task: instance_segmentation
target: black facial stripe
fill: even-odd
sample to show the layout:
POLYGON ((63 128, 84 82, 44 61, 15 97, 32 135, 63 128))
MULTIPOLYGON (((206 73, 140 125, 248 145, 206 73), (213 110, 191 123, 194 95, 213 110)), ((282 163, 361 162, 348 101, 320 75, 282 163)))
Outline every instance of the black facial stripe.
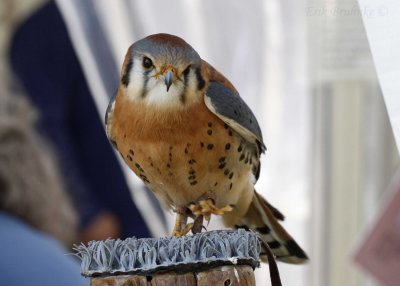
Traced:
POLYGON ((183 74, 185 77, 190 73, 191 65, 187 66, 187 67, 183 72, 183 74))
POLYGON ((121 82, 126 88, 129 83, 130 81, 130 71, 131 71, 133 66, 133 62, 132 58, 130 58, 126 66, 123 76, 121 78, 121 82))
POLYGON ((180 95, 180 99, 181 103, 183 103, 184 104, 186 100, 186 92, 188 81, 189 76, 190 72, 190 67, 189 67, 184 71, 188 70, 188 72, 183 72, 184 78, 184 88, 181 94, 180 95))
POLYGON ((196 76, 198 84, 197 89, 198 87, 198 91, 199 90, 203 89, 205 85, 205 81, 202 76, 200 70, 200 68, 197 68, 196 71, 196 76))
POLYGON ((146 71, 143 73, 144 83, 143 81, 142 95, 141 95, 143 99, 147 94, 147 86, 149 79, 149 75, 150 71, 146 71))

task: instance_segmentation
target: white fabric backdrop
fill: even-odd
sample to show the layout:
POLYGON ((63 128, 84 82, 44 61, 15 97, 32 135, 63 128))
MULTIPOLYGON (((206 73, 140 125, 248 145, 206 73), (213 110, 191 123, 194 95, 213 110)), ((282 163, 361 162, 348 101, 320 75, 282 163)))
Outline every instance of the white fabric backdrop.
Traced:
POLYGON ((400 60, 400 6, 398 1, 390 0, 382 0, 377 2, 370 0, 358 0, 361 7, 368 7, 369 13, 361 13, 368 38, 377 73, 380 83, 397 145, 398 151, 400 152, 400 60))

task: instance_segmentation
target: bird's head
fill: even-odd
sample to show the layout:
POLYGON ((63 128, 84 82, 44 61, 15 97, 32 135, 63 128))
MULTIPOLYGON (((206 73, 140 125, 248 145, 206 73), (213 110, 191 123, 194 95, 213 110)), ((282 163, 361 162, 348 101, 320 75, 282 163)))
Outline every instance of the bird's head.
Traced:
POLYGON ((187 43, 179 37, 167 34, 156 34, 147 37, 136 42, 130 47, 127 53, 122 70, 121 83, 124 93, 127 96, 132 100, 140 100, 148 104, 155 105, 162 107, 174 107, 177 105, 183 106, 197 101, 199 98, 198 94, 204 87, 205 83, 200 70, 201 59, 197 52, 187 43))

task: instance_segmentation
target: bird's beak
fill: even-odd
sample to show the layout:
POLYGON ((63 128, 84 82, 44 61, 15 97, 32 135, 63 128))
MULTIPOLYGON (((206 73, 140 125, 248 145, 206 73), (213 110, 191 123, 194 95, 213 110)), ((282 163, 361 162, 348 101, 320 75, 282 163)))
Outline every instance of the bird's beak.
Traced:
POLYGON ((164 74, 164 81, 167 88, 167 92, 168 92, 170 87, 174 81, 175 79, 175 73, 173 68, 171 67, 169 67, 164 74))

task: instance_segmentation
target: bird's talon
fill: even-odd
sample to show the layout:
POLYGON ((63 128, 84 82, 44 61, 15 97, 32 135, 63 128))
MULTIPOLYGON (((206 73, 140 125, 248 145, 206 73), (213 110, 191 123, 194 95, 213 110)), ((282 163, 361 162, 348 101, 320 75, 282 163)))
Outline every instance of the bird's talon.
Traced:
POLYGON ((193 226, 193 223, 190 223, 186 225, 184 229, 180 230, 174 230, 172 234, 173 236, 177 237, 181 237, 187 235, 191 230, 193 226))

